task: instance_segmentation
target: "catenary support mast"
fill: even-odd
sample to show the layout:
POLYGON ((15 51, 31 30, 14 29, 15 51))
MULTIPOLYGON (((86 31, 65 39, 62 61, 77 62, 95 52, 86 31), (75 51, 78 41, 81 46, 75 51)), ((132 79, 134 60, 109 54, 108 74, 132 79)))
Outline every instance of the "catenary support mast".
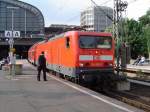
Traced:
POLYGON ((128 3, 124 1, 124 2, 120 0, 114 0, 114 4, 113 15, 113 37, 115 38, 117 47, 116 49, 117 63, 117 68, 119 68, 119 59, 120 61, 119 49, 122 42, 122 40, 119 34, 119 22, 121 21, 122 17, 122 12, 126 10, 124 9, 126 9, 128 4, 126 4, 128 3))

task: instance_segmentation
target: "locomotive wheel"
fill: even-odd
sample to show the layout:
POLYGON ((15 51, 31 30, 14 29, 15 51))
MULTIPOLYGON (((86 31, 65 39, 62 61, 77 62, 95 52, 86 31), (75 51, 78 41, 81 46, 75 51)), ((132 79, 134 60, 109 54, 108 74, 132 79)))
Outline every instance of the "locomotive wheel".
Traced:
POLYGON ((71 82, 75 83, 75 78, 73 76, 71 79, 71 82))
POLYGON ((65 79, 64 74, 61 74, 60 72, 60 77, 63 79, 65 79))
POLYGON ((65 75, 64 78, 66 80, 71 81, 71 77, 67 75, 65 75))

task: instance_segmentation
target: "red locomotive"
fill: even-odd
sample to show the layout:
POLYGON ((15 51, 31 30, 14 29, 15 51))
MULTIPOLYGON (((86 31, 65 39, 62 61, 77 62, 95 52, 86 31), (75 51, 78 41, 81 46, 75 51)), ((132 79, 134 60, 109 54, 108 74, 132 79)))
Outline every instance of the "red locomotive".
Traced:
POLYGON ((64 33, 51 38, 46 42, 47 41, 44 41, 37 43, 30 48, 28 54, 28 60, 36 65, 37 63, 38 58, 42 51, 44 51, 47 62, 47 68, 55 72, 71 78, 76 79, 87 81, 93 81, 101 79, 101 80, 107 76, 107 74, 112 74, 114 71, 114 48, 115 50, 114 43, 114 39, 113 39, 111 34, 109 33, 86 32, 77 31, 71 31, 64 33))

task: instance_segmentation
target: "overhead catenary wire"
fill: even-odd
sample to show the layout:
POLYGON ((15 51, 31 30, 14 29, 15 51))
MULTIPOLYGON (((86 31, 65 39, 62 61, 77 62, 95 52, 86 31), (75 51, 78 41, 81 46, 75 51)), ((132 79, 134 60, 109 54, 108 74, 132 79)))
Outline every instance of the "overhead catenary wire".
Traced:
POLYGON ((66 22, 69 22, 75 19, 80 16, 80 13, 77 14, 66 20, 66 22))
MULTIPOLYGON (((100 4, 101 5, 95 4, 97 3, 93 0, 89 0, 96 6, 101 6, 106 4, 110 2, 112 2, 112 0, 108 0, 100 4)), ((66 20, 66 22, 69 22, 74 20, 81 15, 79 14, 81 13, 79 13, 75 15, 66 20)), ((110 19, 112 22, 113 20, 113 19, 110 15, 106 14, 108 13, 106 12, 100 7, 98 8, 102 11, 101 12, 105 13, 103 14, 107 16, 106 17, 110 19)), ((127 3, 130 4, 131 4, 138 1, 139 0, 132 0, 127 3)), ((61 6, 61 8, 62 8, 62 7, 61 6)))
POLYGON ((113 0, 108 0, 106 1, 99 5, 105 5, 113 0))
MULTIPOLYGON (((76 14, 75 16, 73 16, 67 20, 65 21, 68 22, 69 22, 75 19, 77 19, 75 18, 80 16, 80 13, 76 14)), ((99 6, 104 5, 112 1, 113 0, 108 0, 100 4, 101 5, 99 6)), ((94 3, 94 5, 95 5, 95 4, 94 3)), ((97 4, 97 6, 98 6, 98 5, 97 4)), ((102 10, 103 10, 103 9, 102 8, 102 10)))
MULTIPOLYGON (((73 16, 67 20, 65 21, 68 22, 69 22, 75 19, 77 19, 75 18, 80 16, 80 13, 76 14, 75 16, 73 16)), ((113 0, 108 0, 104 2, 99 5, 104 5, 112 1, 113 0)), ((95 4, 94 3, 94 5, 95 5, 95 4)))

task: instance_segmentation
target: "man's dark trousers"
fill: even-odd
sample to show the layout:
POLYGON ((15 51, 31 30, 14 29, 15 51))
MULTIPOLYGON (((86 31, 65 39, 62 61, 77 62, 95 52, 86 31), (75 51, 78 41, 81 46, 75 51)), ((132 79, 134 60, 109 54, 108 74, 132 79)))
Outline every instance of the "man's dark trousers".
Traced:
POLYGON ((40 81, 40 76, 42 70, 43 72, 43 80, 46 81, 47 81, 46 74, 46 68, 42 66, 39 66, 38 69, 38 73, 37 80, 40 81))

